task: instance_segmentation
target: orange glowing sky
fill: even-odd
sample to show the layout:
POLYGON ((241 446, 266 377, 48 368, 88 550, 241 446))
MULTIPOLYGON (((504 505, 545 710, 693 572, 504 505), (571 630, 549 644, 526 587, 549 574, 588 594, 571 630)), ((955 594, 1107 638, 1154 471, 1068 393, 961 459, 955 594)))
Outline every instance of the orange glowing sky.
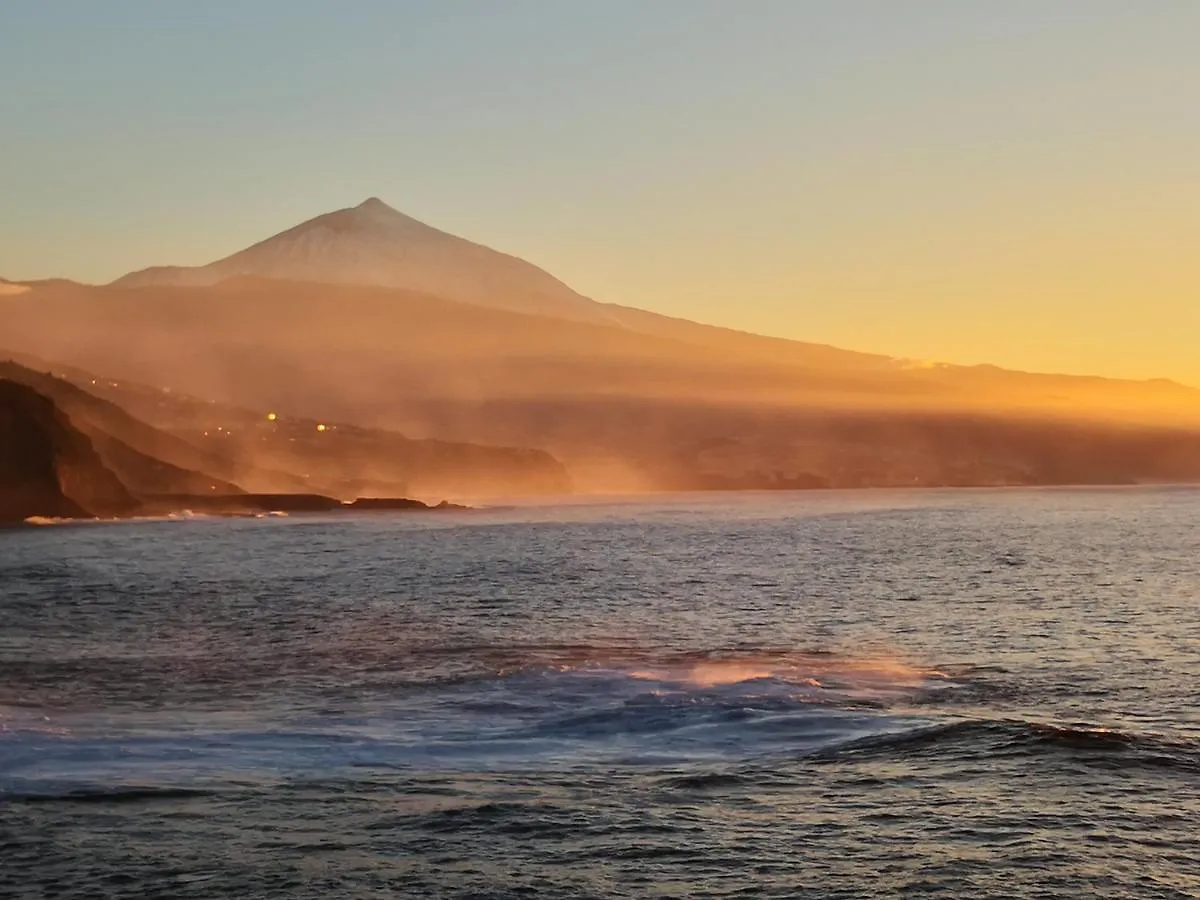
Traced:
POLYGON ((1137 377, 1165 376, 1200 385, 1200 270, 1193 245, 1200 232, 1200 4, 1074 0, 938 3, 669 0, 582 5, 517 0, 500 8, 463 0, 363 1, 352 16, 332 4, 300 8, 283 0, 177 6, 140 0, 73 6, 18 0, 6 7, 0 34, 0 198, 0 275, 11 279, 62 276, 97 282, 155 263, 205 263, 314 215, 374 195, 428 223, 525 257, 592 297, 733 327, 922 359, 1137 377))

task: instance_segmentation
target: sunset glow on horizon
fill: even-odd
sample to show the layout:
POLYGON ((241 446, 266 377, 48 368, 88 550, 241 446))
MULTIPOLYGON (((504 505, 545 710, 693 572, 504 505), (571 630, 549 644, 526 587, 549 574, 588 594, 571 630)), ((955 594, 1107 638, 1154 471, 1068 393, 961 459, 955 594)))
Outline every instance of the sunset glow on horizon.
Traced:
POLYGON ((584 5, 521 1, 494 8, 460 0, 315 6, 300 16, 281 0, 176 9, 138 0, 100 4, 16 0, 0 16, 1 193, 9 213, 0 224, 0 277, 15 280, 62 277, 100 284, 147 265, 203 265, 321 213, 376 196, 418 220, 531 261, 591 298, 737 329, 912 359, 1137 378, 1165 377, 1200 386, 1200 272, 1191 243, 1200 229, 1199 4, 1092 2, 733 3, 699 0, 584 5))

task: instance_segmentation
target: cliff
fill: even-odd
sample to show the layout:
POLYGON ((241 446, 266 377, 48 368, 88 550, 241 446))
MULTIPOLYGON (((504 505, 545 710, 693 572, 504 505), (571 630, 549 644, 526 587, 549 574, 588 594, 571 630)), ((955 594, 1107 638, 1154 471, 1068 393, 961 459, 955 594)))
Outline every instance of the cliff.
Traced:
POLYGON ((104 465, 92 443, 51 400, 25 385, 9 380, 0 380, 0 521, 22 521, 33 516, 58 517, 102 517, 128 515, 140 506, 113 472, 104 465))
POLYGON ((103 464, 114 473, 129 490, 137 495, 214 493, 223 494, 240 493, 241 489, 232 481, 233 467, 227 459, 197 447, 180 438, 157 429, 138 419, 116 404, 94 395, 70 382, 10 361, 0 361, 0 377, 25 385, 53 402, 90 441, 103 464))

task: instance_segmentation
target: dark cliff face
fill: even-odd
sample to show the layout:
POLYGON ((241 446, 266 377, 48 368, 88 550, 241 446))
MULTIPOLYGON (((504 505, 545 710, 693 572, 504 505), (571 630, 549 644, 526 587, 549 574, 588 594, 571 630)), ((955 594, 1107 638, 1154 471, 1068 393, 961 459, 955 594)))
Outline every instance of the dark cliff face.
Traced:
POLYGON ((132 416, 122 408, 87 391, 70 382, 13 362, 0 360, 0 377, 26 385, 50 400, 70 418, 71 423, 90 439, 105 466, 114 472, 124 485, 138 495, 185 493, 237 493, 241 490, 226 476, 231 466, 227 459, 201 450, 185 441, 156 429, 132 416))
POLYGON ((139 505, 112 472, 105 467, 90 441, 52 401, 25 385, 0 379, 0 521, 20 521, 33 516, 60 517, 96 517, 126 515, 136 510, 139 505))

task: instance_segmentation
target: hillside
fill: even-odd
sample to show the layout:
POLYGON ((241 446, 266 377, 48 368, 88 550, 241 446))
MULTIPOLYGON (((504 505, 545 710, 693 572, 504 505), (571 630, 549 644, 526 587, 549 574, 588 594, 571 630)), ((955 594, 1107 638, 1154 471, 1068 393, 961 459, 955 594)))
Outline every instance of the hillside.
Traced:
POLYGON ((140 504, 124 487, 117 476, 106 467, 90 441, 51 400, 26 385, 0 378, 0 522, 19 522, 31 517, 90 517, 126 515, 136 510, 140 504))
POLYGON ((29 355, 14 354, 21 362, 0 362, 0 376, 26 383, 54 399, 91 438, 103 458, 138 495, 319 492, 350 500, 363 496, 417 495, 434 500, 570 491, 570 481, 561 464, 543 451, 448 441, 414 440, 393 432, 357 427, 331 418, 315 419, 201 399, 180 391, 150 387, 124 378, 114 380, 71 365, 53 364, 29 355))
POLYGON ((103 463, 116 474, 126 488, 139 495, 209 493, 230 494, 242 492, 233 482, 234 472, 228 460, 217 454, 206 452, 183 440, 146 424, 115 404, 102 399, 67 381, 13 362, 0 360, 0 377, 29 386, 50 400, 70 419, 73 426, 88 437, 103 463))
POLYGON ((586 490, 808 485, 1061 483, 1075 478, 1093 483, 1200 478, 1185 414, 1200 408, 1196 393, 1175 385, 1011 373, 987 368, 907 369, 867 355, 859 364, 816 366, 804 347, 673 320, 655 324, 661 333, 509 312, 396 289, 239 278, 199 288, 45 286, 5 302, 6 340, 30 353, 152 386, 158 401, 183 393, 244 410, 249 418, 223 422, 201 416, 173 430, 195 442, 219 425, 220 442, 260 467, 319 476, 351 494, 363 478, 391 485, 387 460, 420 450, 428 459, 459 459, 427 493, 456 496, 527 493, 518 450, 506 470, 480 449, 456 457, 451 444, 413 444, 396 437, 385 454, 364 432, 379 428, 453 443, 535 447, 564 461, 579 488, 586 490), (263 418, 269 411, 307 424, 284 432, 263 418), (450 491, 449 482, 471 471, 472 491, 450 491), (1107 464, 1085 464, 1079 448, 1092 448, 1107 464), (321 422, 340 423, 336 429, 315 432, 321 422))

